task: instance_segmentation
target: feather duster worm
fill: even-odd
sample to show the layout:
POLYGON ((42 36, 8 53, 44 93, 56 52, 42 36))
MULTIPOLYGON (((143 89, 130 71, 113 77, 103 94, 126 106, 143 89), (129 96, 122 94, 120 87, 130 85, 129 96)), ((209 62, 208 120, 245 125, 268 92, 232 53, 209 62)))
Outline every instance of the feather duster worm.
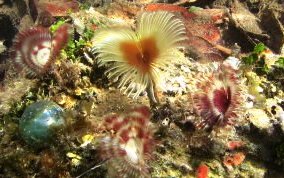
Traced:
POLYGON ((149 158, 153 148, 154 142, 151 131, 149 128, 149 124, 150 112, 148 108, 144 106, 140 106, 132 109, 128 114, 124 115, 116 115, 118 114, 111 115, 105 118, 105 123, 104 125, 107 130, 113 132, 113 135, 109 136, 103 138, 100 146, 101 154, 104 160, 108 159, 108 171, 110 177, 134 177, 132 178, 141 177, 150 177, 149 174, 146 162, 149 158))
POLYGON ((182 42, 187 39, 184 25, 181 20, 175 17, 172 13, 160 11, 161 12, 144 13, 139 17, 136 31, 126 28, 103 29, 98 31, 93 40, 94 42, 94 52, 98 52, 98 61, 99 65, 109 65, 110 67, 107 72, 109 78, 113 78, 120 77, 119 88, 123 88, 124 92, 136 98, 140 94, 147 89, 148 92, 153 92, 155 86, 160 84, 164 72, 167 72, 168 66, 178 62, 180 59, 175 53, 178 47, 183 47, 182 42))
POLYGON ((71 29, 70 25, 65 24, 58 28, 58 30, 52 35, 48 28, 40 27, 33 27, 24 31, 19 33, 14 40, 12 57, 17 67, 21 70, 23 70, 27 73, 31 75, 42 74, 46 72, 52 65, 59 54, 61 49, 65 46, 71 33, 71 29))
POLYGON ((238 116, 241 108, 241 104, 242 99, 241 90, 239 85, 239 81, 237 77, 234 69, 227 65, 220 65, 218 69, 212 73, 208 75, 203 76, 197 85, 199 91, 192 96, 193 100, 194 107, 198 115, 202 116, 202 122, 197 126, 203 128, 206 126, 212 127, 217 124, 221 125, 230 125, 234 123, 234 119, 238 116))

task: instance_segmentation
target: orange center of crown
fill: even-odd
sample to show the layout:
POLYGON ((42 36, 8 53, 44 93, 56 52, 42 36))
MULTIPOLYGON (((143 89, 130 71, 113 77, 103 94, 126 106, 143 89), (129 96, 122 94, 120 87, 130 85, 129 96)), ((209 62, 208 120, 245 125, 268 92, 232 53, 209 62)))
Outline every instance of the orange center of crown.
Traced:
POLYGON ((151 67, 151 63, 158 57, 159 53, 159 51, 156 44, 155 38, 151 37, 146 38, 142 39, 138 42, 134 42, 130 41, 124 42, 121 43, 120 48, 123 54, 125 60, 127 60, 128 64, 135 67, 144 74, 148 72, 150 72, 151 67))

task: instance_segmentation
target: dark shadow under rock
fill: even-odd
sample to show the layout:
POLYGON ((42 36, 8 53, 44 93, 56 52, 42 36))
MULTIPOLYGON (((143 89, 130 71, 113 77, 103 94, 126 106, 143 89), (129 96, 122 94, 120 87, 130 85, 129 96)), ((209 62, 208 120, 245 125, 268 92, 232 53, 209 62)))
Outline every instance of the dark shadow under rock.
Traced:
POLYGON ((261 12, 261 21, 262 25, 270 36, 270 38, 267 42, 266 45, 271 48, 271 49, 277 53, 280 53, 284 43, 284 28, 280 21, 278 20, 277 13, 272 9, 270 9, 266 8, 265 10, 261 12))

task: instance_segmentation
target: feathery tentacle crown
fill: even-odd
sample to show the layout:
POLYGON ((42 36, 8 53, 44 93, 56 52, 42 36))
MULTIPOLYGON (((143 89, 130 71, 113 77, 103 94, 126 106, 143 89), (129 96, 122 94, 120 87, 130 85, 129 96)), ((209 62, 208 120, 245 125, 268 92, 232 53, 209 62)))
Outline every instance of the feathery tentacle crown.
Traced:
POLYGON ((22 32, 19 32, 14 41, 13 50, 13 54, 14 61, 16 65, 20 70, 24 70, 27 73, 31 75, 42 74, 46 72, 54 62, 56 58, 59 54, 61 49, 65 46, 68 40, 69 36, 71 32, 71 26, 66 24, 65 24, 58 28, 58 30, 52 35, 48 28, 40 27, 33 27, 22 32))
POLYGON ((103 159, 108 159, 108 166, 109 176, 114 175, 114 177, 134 177, 132 178, 141 177, 150 177, 147 166, 146 161, 151 158, 151 153, 154 145, 154 141, 152 135, 151 129, 149 129, 149 124, 150 112, 148 107, 144 106, 137 106, 132 109, 128 114, 122 115, 114 114, 106 117, 104 127, 109 131, 115 132, 110 136, 103 137, 100 147, 102 154, 103 159))
POLYGON ((230 125, 234 123, 234 119, 238 116, 239 111, 242 109, 240 104, 242 100, 241 91, 238 78, 237 79, 236 71, 227 65, 221 64, 216 71, 207 75, 203 76, 197 86, 200 90, 196 93, 192 95, 194 107, 196 111, 202 118, 201 123, 197 126, 203 128, 207 126, 210 128, 217 124, 221 125, 230 125))
POLYGON ((163 72, 166 72, 168 67, 173 64, 178 62, 180 60, 176 53, 177 48, 183 47, 182 43, 187 39, 186 34, 185 27, 182 21, 174 16, 172 13, 161 11, 156 12, 148 12, 142 13, 138 19, 138 23, 136 31, 126 28, 101 29, 95 35, 93 40, 94 44, 93 50, 98 53, 98 61, 99 65, 109 65, 110 67, 107 72, 109 78, 115 78, 120 77, 120 82, 118 87, 124 90, 125 93, 135 98, 148 87, 153 89, 154 85, 159 86, 160 82, 162 79, 163 72))

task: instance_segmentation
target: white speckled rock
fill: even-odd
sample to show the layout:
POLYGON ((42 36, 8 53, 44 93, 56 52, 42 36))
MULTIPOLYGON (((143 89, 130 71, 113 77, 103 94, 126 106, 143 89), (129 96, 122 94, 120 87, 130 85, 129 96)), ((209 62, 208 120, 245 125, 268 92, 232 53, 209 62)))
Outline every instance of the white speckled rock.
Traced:
POLYGON ((247 118, 253 125, 262 130, 265 130, 271 128, 272 126, 271 120, 265 112, 264 110, 260 109, 252 109, 248 110, 246 115, 248 116, 247 118))

